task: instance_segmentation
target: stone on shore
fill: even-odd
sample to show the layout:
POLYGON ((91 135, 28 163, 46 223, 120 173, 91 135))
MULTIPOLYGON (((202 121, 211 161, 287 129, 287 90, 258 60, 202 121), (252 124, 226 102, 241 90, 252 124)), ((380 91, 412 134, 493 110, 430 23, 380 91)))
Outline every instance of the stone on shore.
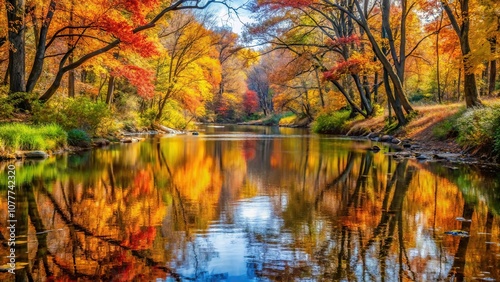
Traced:
POLYGON ((101 146, 106 146, 110 144, 110 141, 104 138, 96 138, 92 139, 92 142, 94 146, 103 147, 101 146))
POLYGON ((29 152, 25 152, 24 155, 25 158, 40 159, 44 159, 49 157, 49 156, 46 152, 42 151, 27 151, 29 152))

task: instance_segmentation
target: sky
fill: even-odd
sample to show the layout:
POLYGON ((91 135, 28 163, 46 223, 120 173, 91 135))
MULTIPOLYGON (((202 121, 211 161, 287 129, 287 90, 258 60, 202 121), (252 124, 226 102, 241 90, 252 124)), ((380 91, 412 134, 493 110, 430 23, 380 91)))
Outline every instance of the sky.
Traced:
POLYGON ((240 35, 241 35, 243 30, 243 23, 249 23, 252 21, 250 12, 246 10, 242 7, 246 3, 251 1, 247 0, 230 0, 229 3, 233 8, 241 7, 237 10, 238 14, 237 16, 234 11, 229 11, 225 6, 218 4, 212 6, 210 10, 217 16, 218 25, 223 26, 229 26, 234 30, 232 31, 240 35))

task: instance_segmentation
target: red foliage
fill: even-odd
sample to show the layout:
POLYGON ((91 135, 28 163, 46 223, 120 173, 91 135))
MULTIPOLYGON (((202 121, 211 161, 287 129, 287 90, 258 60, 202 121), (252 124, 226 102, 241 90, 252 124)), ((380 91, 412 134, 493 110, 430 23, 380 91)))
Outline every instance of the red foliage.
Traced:
POLYGON ((230 106, 228 102, 226 100, 222 99, 220 102, 220 103, 216 110, 217 114, 223 116, 227 115, 230 110, 230 106))
POLYGON ((259 106, 258 100, 258 96, 256 92, 251 90, 247 90, 244 95, 243 100, 243 104, 245 112, 248 114, 252 113, 257 111, 259 106))
POLYGON ((360 39, 358 35, 356 34, 352 34, 352 35, 345 37, 341 37, 334 40, 330 39, 331 38, 327 39, 326 44, 329 46, 333 47, 342 46, 352 43, 359 45, 360 43, 360 39))
POLYGON ((130 234, 129 242, 126 242, 126 245, 133 249, 147 249, 151 247, 156 236, 156 228, 153 226, 150 226, 146 227, 141 227, 141 230, 138 231, 130 234))
POLYGON ((112 73, 115 77, 123 77, 127 79, 132 85, 136 87, 138 95, 143 98, 148 99, 152 98, 154 95, 154 72, 136 66, 130 65, 125 65, 114 70, 112 73))
POLYGON ((243 155, 246 161, 251 160, 255 158, 256 152, 256 140, 244 140, 243 143, 243 155))
POLYGON ((132 13, 132 21, 137 22, 142 25, 146 23, 146 21, 145 17, 148 11, 157 6, 159 2, 158 0, 123 0, 122 5, 123 3, 124 8, 132 13))
POLYGON ((337 80, 344 74, 352 74, 359 73, 361 64, 365 63, 365 62, 359 59, 353 59, 351 58, 346 61, 338 63, 337 65, 333 67, 329 70, 323 73, 323 78, 326 80, 337 80))
POLYGON ((137 33, 133 33, 133 28, 130 24, 125 21, 120 21, 107 16, 103 16, 101 20, 101 25, 103 29, 122 41, 124 43, 124 47, 131 49, 139 54, 144 57, 150 57, 154 55, 158 55, 159 53, 156 47, 148 38, 145 34, 137 33))

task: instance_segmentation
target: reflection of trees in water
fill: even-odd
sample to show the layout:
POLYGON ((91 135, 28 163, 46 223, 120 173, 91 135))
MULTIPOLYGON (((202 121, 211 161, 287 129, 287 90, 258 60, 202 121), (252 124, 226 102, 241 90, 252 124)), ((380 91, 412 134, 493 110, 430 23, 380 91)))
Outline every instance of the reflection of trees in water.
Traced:
MULTIPOLYGON (((252 180, 246 173, 258 171, 261 183, 272 177, 277 184, 265 191, 271 206, 271 220, 255 227, 243 228, 248 276, 279 281, 288 281, 298 277, 303 279, 384 281, 422 279, 421 272, 429 276, 428 262, 432 261, 445 264, 443 273, 433 273, 432 279, 452 278, 459 281, 485 265, 499 265, 488 260, 495 256, 496 245, 483 243, 498 240, 498 216, 484 203, 464 199, 457 188, 458 184, 441 187, 442 178, 421 169, 417 164, 404 161, 397 163, 365 151, 341 151, 326 155, 313 140, 304 139, 296 145, 292 141, 267 139, 244 145, 256 149, 255 160, 245 159, 246 155, 222 142, 206 142, 204 151, 195 156, 199 164, 206 164, 210 173, 225 180, 198 187, 178 181, 187 178, 193 156, 181 152, 172 158, 159 144, 145 146, 149 151, 140 157, 149 165, 143 171, 153 171, 137 181, 138 170, 145 164, 120 163, 121 157, 97 160, 92 157, 89 161, 97 163, 98 168, 87 171, 83 163, 76 166, 82 173, 56 178, 35 176, 23 190, 28 192, 18 206, 31 223, 25 227, 40 234, 30 236, 30 264, 18 274, 19 279, 36 280, 44 276, 64 277, 86 281, 105 280, 148 280, 169 275, 180 280, 221 280, 228 274, 209 272, 210 263, 219 255, 210 234, 214 219, 220 224, 239 225, 235 201, 241 197, 242 186, 252 180), (444 237, 436 227, 486 232, 479 240, 477 235, 461 238, 444 237), (419 246, 417 240, 428 241, 435 252, 427 257, 413 253, 419 246), (413 219, 420 214, 429 221, 419 240, 412 224, 420 225, 413 219), (154 236, 151 245, 134 245, 133 241, 149 241, 137 235, 154 236), (454 201, 458 204, 446 215, 439 206, 454 201), (165 207, 165 215, 155 221, 154 209, 165 207), (453 218, 461 215, 465 218, 475 217, 473 223, 457 222, 453 218), (187 268, 191 274, 185 277, 177 272, 187 268), (277 155, 278 143, 287 154, 277 155), (261 161, 266 164, 257 168, 249 166, 261 161), (295 146, 300 155, 286 146, 295 146), (475 257, 483 251, 489 254, 475 257), (454 199, 447 199, 446 195, 453 195, 454 199)), ((251 183, 253 190, 243 196, 250 198, 258 195, 259 184, 251 183)))
MULTIPOLYGON (((314 230, 314 216, 304 216, 313 210, 306 210, 308 206, 314 206, 316 211, 320 211, 324 207, 333 203, 324 200, 325 194, 332 193, 338 195, 340 209, 327 210, 336 211, 335 218, 340 217, 341 221, 339 225, 331 224, 331 230, 323 231, 327 236, 324 240, 316 242, 317 246, 314 256, 317 261, 304 261, 294 267, 287 266, 288 271, 283 270, 279 275, 271 272, 283 268, 278 260, 272 267, 265 267, 266 261, 261 263, 258 273, 267 278, 278 279, 295 271, 300 272, 302 277, 310 277, 314 272, 316 262, 321 270, 316 272, 317 277, 336 280, 357 278, 362 279, 383 280, 397 277, 415 279, 415 275, 408 264, 409 259, 406 251, 403 230, 403 205, 406 193, 414 174, 413 168, 409 168, 406 161, 398 163, 392 174, 392 163, 389 164, 385 189, 381 189, 375 172, 371 173, 374 165, 372 153, 364 154, 350 153, 347 157, 344 167, 336 176, 315 192, 309 203, 305 194, 295 195, 292 184, 289 205, 283 215, 285 222, 285 227, 299 229, 291 232, 296 237, 290 241, 303 240, 308 234, 298 235, 303 225, 309 226, 309 232, 314 230), (366 208, 367 195, 371 193, 378 193, 381 199, 382 211, 378 224, 373 229, 372 235, 368 236, 366 226, 356 226, 355 218, 350 215, 366 208), (398 250, 397 261, 393 259, 391 252, 395 240, 400 243, 397 246, 398 250), (396 276, 386 277, 387 269, 397 269, 396 276), (298 214, 302 212, 302 216, 287 216, 287 212, 298 214), (342 217, 351 218, 351 222, 342 221, 342 217), (367 182, 371 174, 373 183, 367 182), (292 222, 292 220, 304 222, 292 222)), ((287 247, 298 252, 303 248, 292 243, 287 247)))

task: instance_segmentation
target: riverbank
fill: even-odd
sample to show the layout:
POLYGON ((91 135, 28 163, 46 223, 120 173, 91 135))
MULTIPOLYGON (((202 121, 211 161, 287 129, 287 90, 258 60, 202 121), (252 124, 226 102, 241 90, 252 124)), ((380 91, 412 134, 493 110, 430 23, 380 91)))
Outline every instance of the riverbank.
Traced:
POLYGON ((437 160, 443 158, 439 156, 450 156, 454 160, 459 160, 463 162, 469 162, 489 164, 498 164, 499 158, 495 148, 496 128, 495 124, 498 120, 500 99, 485 100, 486 108, 466 111, 463 103, 458 103, 442 105, 415 106, 417 113, 406 126, 391 130, 387 130, 387 116, 374 117, 366 120, 351 121, 346 135, 353 136, 365 136, 373 140, 377 135, 390 134, 397 138, 410 144, 403 147, 401 151, 410 152, 414 156, 422 155, 433 160, 432 156, 437 156, 437 160))
POLYGON ((278 120, 272 117, 244 123, 248 125, 276 125, 288 127, 310 127, 313 132, 340 135, 344 135, 357 138, 361 137, 377 142, 387 143, 395 152, 391 152, 397 157, 407 157, 434 160, 447 160, 471 163, 496 164, 500 161, 498 149, 500 145, 500 130, 497 125, 500 121, 500 99, 484 99, 485 108, 466 111, 463 102, 441 105, 414 106, 416 113, 406 126, 397 128, 388 125, 387 113, 367 119, 359 119, 349 120, 349 112, 337 112, 330 115, 323 115, 314 122, 310 122, 306 119, 300 119, 288 117, 278 120))
MULTIPOLYGON (((415 107, 416 113, 405 127, 396 128, 388 127, 387 116, 381 115, 366 119, 347 120, 348 116, 341 112, 335 112, 326 127, 335 131, 330 133, 349 136, 355 138, 365 138, 373 141, 373 148, 366 148, 376 150, 381 145, 376 142, 381 142, 391 148, 390 153, 397 158, 415 158, 433 160, 443 160, 472 163, 498 163, 499 159, 497 154, 492 147, 495 143, 495 119, 500 111, 500 98, 484 101, 488 107, 466 112, 463 103, 419 106, 415 107), (482 119, 490 122, 485 123, 482 119)), ((0 147, 0 159, 14 159, 35 157, 46 157, 53 154, 78 151, 107 145, 112 142, 121 143, 130 143, 139 141, 143 138, 134 138, 135 134, 181 133, 181 131, 158 125, 149 131, 138 130, 129 133, 125 132, 120 132, 116 135, 103 138, 89 138, 80 131, 67 131, 66 142, 58 141, 59 146, 49 148, 43 147, 31 147, 6 150, 6 146, 0 147)), ((277 125, 287 127, 312 127, 312 130, 317 130, 320 119, 312 123, 307 118, 299 119, 293 116, 284 116, 276 115, 258 120, 242 123, 246 125, 277 125)), ((21 123, 14 126, 10 125, 10 132, 15 127, 26 135, 28 125, 21 123)), ((36 136, 27 139, 34 140, 48 140, 48 144, 57 144, 42 135, 36 136)), ((6 142, 0 138, 0 142, 6 142)))

